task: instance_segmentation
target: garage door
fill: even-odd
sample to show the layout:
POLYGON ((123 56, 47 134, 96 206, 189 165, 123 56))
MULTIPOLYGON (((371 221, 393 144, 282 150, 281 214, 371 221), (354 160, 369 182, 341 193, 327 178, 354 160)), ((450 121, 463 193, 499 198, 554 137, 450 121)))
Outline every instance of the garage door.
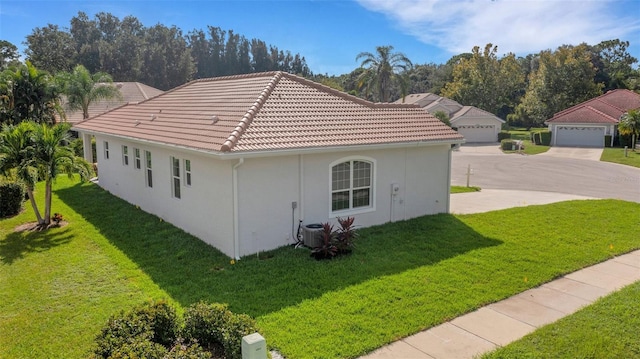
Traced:
POLYGON ((556 137, 555 144, 558 146, 593 147, 604 147, 604 127, 566 126, 556 126, 556 137))
POLYGON ((461 125, 457 127, 460 134, 464 136, 467 143, 493 142, 497 142, 497 137, 494 125, 461 125))

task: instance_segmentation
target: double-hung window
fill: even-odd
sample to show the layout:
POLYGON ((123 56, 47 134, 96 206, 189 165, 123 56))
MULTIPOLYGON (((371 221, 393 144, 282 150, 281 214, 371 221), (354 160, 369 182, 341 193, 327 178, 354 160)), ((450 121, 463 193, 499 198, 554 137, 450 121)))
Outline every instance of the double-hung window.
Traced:
POLYGON ((104 149, 104 157, 105 159, 109 159, 109 145, 108 141, 104 141, 103 143, 104 149))
POLYGON ((151 152, 145 150, 145 165, 146 171, 145 175, 146 179, 146 183, 147 187, 153 187, 152 165, 152 163, 151 152))
POLYGON ((173 157, 170 158, 172 185, 172 193, 173 197, 177 198, 181 198, 181 190, 180 183, 181 185, 180 159, 173 157))
POLYGON ((129 159, 128 146, 124 145, 122 147, 123 165, 128 166, 129 164, 129 159))
POLYGON ((369 208, 373 208, 373 162, 364 160, 349 160, 335 164, 331 168, 331 212, 354 210, 369 208))
POLYGON ((185 182, 186 187, 187 186, 191 186, 191 161, 187 159, 185 159, 184 162, 185 182))
POLYGON ((138 148, 134 148, 134 164, 136 169, 141 169, 141 158, 140 149, 138 148))

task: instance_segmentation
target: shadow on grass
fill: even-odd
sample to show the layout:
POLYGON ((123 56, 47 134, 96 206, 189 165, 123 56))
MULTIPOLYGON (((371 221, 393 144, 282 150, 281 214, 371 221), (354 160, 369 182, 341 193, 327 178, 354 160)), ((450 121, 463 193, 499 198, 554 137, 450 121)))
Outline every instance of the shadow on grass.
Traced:
POLYGON ((74 238, 68 233, 68 229, 60 230, 49 229, 44 231, 34 231, 12 232, 6 236, 4 240, 0 241, 0 262, 7 264, 12 264, 17 260, 25 257, 28 253, 41 252, 46 251, 50 249, 69 242, 74 238))
POLYGON ((161 287, 183 306, 202 300, 229 304, 232 310, 256 317, 318 297, 327 292, 338 290, 378 277, 400 273, 418 267, 433 264, 475 249, 498 245, 500 241, 482 236, 453 216, 444 214, 362 229, 354 253, 328 261, 317 261, 311 258, 308 250, 285 247, 255 256, 249 256, 232 265, 229 258, 204 242, 108 193, 95 184, 81 184, 55 191, 59 198, 98 229, 107 240, 122 251, 161 287))

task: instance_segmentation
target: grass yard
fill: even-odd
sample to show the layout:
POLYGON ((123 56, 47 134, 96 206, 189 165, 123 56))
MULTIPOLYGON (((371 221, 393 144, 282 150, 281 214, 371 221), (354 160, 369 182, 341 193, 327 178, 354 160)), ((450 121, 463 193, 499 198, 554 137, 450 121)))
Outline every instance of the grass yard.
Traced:
POLYGON ((601 157, 601 161, 611 162, 626 165, 640 168, 640 151, 638 150, 634 151, 628 150, 626 158, 624 155, 624 149, 620 148, 604 148, 603 153, 601 157))
POLYGON ((451 186, 450 193, 453 194, 458 193, 477 192, 481 190, 481 188, 480 187, 468 186, 470 187, 462 186, 451 186))
MULTIPOLYGON (((532 131, 524 128, 512 128, 506 132, 510 133, 511 139, 523 141, 524 150, 522 152, 528 155, 534 155, 547 152, 551 146, 537 145, 531 142, 531 133, 534 132, 541 131, 541 129, 537 128, 532 131)), ((517 151, 505 150, 503 152, 508 154, 513 153, 517 153, 517 151)))
POLYGON ((13 233, 13 227, 33 219, 31 208, 14 218, 0 220, 0 334, 0 358, 51 357, 83 358, 91 348, 92 340, 109 315, 151 298, 167 298, 183 308, 199 300, 227 303, 234 312, 248 314, 256 318, 268 343, 289 358, 349 358, 359 356, 383 345, 545 282, 566 273, 640 247, 637 236, 639 204, 615 200, 577 201, 519 208, 473 215, 436 215, 364 229, 353 254, 328 261, 314 261, 307 250, 288 247, 245 258, 233 265, 226 256, 195 238, 113 196, 92 184, 75 184, 61 177, 56 184, 52 211, 62 213, 69 225, 44 232, 13 233))
POLYGON ((640 326, 640 307, 637 302, 640 297, 640 281, 620 290, 577 312, 556 322, 543 327, 515 342, 488 354, 483 355, 482 359, 535 358, 640 358, 640 342, 638 338, 638 330, 640 326))

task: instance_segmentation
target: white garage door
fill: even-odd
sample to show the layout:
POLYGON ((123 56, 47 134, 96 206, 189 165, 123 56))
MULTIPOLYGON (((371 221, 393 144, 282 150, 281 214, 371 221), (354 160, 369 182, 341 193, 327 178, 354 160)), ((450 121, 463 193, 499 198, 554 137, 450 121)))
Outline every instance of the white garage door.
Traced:
POLYGON ((558 146, 593 147, 604 147, 604 127, 566 126, 556 126, 556 137, 555 144, 558 146))
POLYGON ((495 125, 461 125, 457 127, 459 133, 465 137, 466 142, 470 143, 491 142, 497 142, 497 137, 495 129, 495 125))

